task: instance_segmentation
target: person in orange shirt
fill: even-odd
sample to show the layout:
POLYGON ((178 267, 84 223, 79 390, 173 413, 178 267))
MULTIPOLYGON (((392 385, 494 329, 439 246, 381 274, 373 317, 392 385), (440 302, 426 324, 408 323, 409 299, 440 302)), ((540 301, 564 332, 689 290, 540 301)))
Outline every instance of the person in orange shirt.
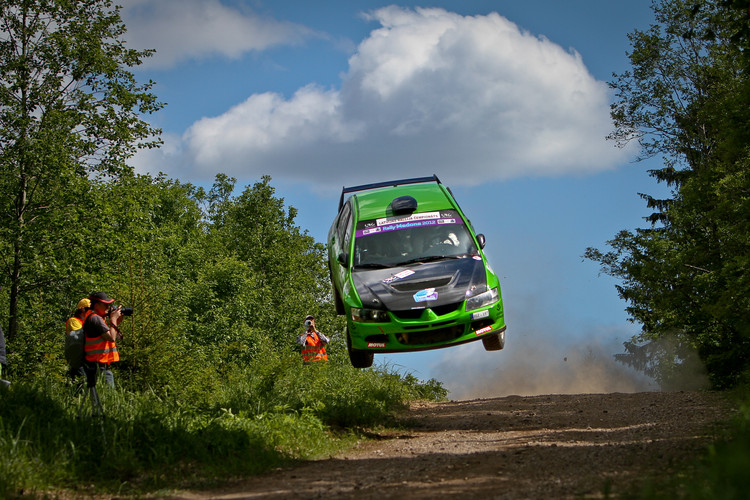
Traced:
POLYGON ((119 354, 115 341, 122 338, 119 329, 119 325, 122 318, 122 307, 112 308, 114 300, 109 298, 104 292, 97 292, 90 296, 92 314, 88 316, 83 325, 85 340, 84 354, 85 354, 84 368, 87 378, 87 384, 88 388, 95 387, 99 373, 103 375, 107 386, 114 387, 114 377, 110 369, 111 363, 119 361, 119 354))
POLYGON ((315 319, 313 315, 307 315, 304 320, 305 330, 298 337, 297 343, 301 346, 302 359, 305 364, 313 361, 328 361, 326 350, 326 345, 330 342, 327 337, 317 330, 315 323, 315 319))

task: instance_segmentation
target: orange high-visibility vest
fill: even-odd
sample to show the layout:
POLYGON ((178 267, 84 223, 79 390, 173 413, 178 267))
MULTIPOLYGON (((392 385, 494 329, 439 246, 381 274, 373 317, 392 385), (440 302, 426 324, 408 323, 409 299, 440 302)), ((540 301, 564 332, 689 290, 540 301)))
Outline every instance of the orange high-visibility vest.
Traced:
POLYGON ((84 350, 86 360, 89 361, 101 363, 110 363, 119 361, 119 354, 115 342, 106 340, 101 336, 90 338, 86 336, 84 350))
POLYGON ((315 331, 311 333, 306 332, 306 340, 301 352, 303 360, 305 363, 313 361, 328 361, 325 345, 315 331))

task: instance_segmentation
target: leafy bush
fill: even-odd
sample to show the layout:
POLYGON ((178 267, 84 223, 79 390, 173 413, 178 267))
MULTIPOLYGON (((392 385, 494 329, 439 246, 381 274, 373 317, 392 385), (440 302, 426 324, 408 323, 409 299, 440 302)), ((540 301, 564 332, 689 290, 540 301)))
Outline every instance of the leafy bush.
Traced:
POLYGON ((45 376, 17 382, 0 393, 0 497, 11 497, 22 491, 74 487, 84 482, 96 489, 137 493, 170 486, 186 486, 233 476, 258 473, 292 460, 306 459, 334 452, 349 443, 357 427, 387 424, 390 415, 411 400, 427 395, 442 397, 446 394, 433 380, 425 385, 410 375, 405 376, 380 368, 360 371, 342 363, 304 365, 297 353, 279 354, 269 347, 264 355, 247 364, 220 367, 200 364, 197 380, 156 389, 135 390, 98 388, 106 419, 91 418, 91 403, 72 396, 71 388, 61 377, 45 376), (83 408, 83 419, 77 418, 83 408), (201 391, 200 384, 209 384, 201 391))

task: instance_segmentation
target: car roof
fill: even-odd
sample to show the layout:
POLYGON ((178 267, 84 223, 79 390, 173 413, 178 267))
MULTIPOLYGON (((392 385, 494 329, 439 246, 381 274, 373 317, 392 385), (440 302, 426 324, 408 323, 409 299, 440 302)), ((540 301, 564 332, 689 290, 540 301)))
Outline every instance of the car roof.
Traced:
POLYGON ((443 189, 441 184, 435 183, 427 183, 423 184, 414 184, 375 189, 351 195, 353 204, 355 204, 358 215, 358 220, 368 220, 394 215, 387 212, 393 199, 402 196, 410 196, 417 200, 417 213, 457 208, 449 194, 443 189))

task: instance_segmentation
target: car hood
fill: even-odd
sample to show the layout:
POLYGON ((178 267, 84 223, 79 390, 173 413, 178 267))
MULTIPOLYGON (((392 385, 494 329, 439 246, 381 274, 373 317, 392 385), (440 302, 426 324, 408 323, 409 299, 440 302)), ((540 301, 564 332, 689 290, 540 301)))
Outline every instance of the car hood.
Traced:
POLYGON ((487 281, 484 261, 478 256, 455 259, 449 259, 433 262, 412 264, 405 266, 373 270, 353 270, 352 281, 364 307, 376 309, 387 309, 393 311, 429 308, 460 302, 473 295, 487 290, 487 281))

